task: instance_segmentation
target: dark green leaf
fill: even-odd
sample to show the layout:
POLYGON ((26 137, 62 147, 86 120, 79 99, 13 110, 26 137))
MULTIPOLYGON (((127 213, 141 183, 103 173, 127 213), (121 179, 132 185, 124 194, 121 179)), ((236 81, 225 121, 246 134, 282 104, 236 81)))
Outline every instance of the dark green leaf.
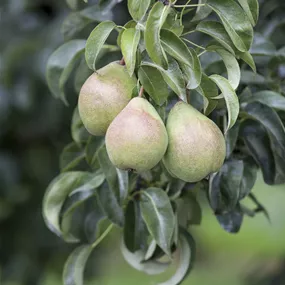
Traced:
POLYGON ((97 58, 107 39, 110 34, 114 29, 117 25, 113 22, 109 21, 105 21, 97 25, 88 38, 86 43, 85 54, 86 61, 89 68, 95 71, 96 70, 96 66, 95 66, 97 58))
POLYGON ((141 35, 140 31, 134 28, 129 28, 124 31, 121 38, 121 46, 122 52, 127 68, 129 75, 132 76, 134 72, 136 63, 136 54, 138 46, 140 39, 140 35, 141 35))
POLYGON ((153 61, 153 62, 157 64, 167 70, 168 64, 167 58, 163 49, 161 45, 160 38, 160 31, 164 23, 169 12, 170 8, 169 6, 164 6, 161 2, 157 2, 152 8, 148 16, 144 37, 145 37, 145 46, 148 54, 153 61))
POLYGON ((270 185, 274 183, 275 175, 275 163, 274 158, 271 147, 270 141, 267 133, 260 123, 256 122, 252 120, 247 120, 242 123, 240 131, 240 136, 243 138, 246 145, 249 150, 249 154, 252 155, 255 160, 259 165, 262 171, 264 180, 266 183, 270 185))
MULTIPOLYGON (((45 194, 43 202, 43 215, 46 223, 49 228, 55 233, 60 236, 62 236, 62 231, 61 231, 59 218, 62 207, 69 194, 75 191, 79 191, 83 189, 86 191, 99 187, 103 182, 105 178, 102 173, 94 174, 86 172, 68 172, 60 175, 53 180, 48 187, 45 194)), ((66 235, 63 237, 66 241, 71 242, 78 241, 71 235, 66 235)))
POLYGON ((223 229, 230 233, 235 233, 239 232, 240 229, 243 221, 243 214, 240 209, 236 209, 236 210, 225 213, 224 214, 216 215, 216 217, 223 229))
POLYGON ((173 200, 180 196, 181 193, 186 183, 186 182, 183 181, 179 179, 171 179, 167 187, 167 193, 169 197, 173 200))
POLYGON ((253 31, 252 26, 246 14, 243 10, 235 1, 231 0, 208 0, 207 5, 213 9, 217 14, 221 20, 227 32, 237 49, 243 52, 248 51, 252 43, 253 37, 253 31))
POLYGON ((60 159, 60 166, 61 172, 64 172, 72 170, 77 166, 83 161, 85 157, 85 153, 84 152, 76 143, 72 142, 66 146, 61 154, 60 159))
POLYGON ((66 262, 64 267, 63 276, 63 284, 66 285, 83 285, 84 283, 84 272, 86 263, 92 251, 92 247, 89 245, 83 245, 79 247, 78 247, 71 253, 66 262))
POLYGON ((76 71, 74 81, 74 87, 76 92, 79 93, 81 89, 81 88, 87 79, 93 72, 94 71, 90 70, 86 63, 85 58, 82 58, 80 63, 76 71))
POLYGON ((192 268, 195 261, 196 249, 196 245, 194 240, 191 234, 185 230, 181 228, 180 227, 179 246, 178 244, 179 250, 179 258, 178 267, 176 272, 168 281, 161 283, 157 284, 160 285, 176 285, 181 284, 181 283, 187 276, 190 272, 192 268))
POLYGON ((53 94, 56 98, 60 98, 62 100, 67 104, 64 88, 67 81, 75 65, 75 64, 82 54, 84 52, 85 42, 84 40, 73 40, 64 44, 57 49, 50 57, 47 63, 47 68, 46 72, 47 82, 49 87, 53 94))
POLYGON ((238 122, 236 122, 234 126, 227 132, 225 136, 226 142, 226 157, 229 158, 234 150, 236 146, 236 144, 238 137, 240 127, 240 123, 238 122))
POLYGON ((156 104, 161 106, 161 105, 165 103, 169 94, 168 87, 161 74, 159 70, 153 67, 149 66, 141 66, 138 72, 138 75, 139 79, 145 90, 155 102, 156 104))
POLYGON ((147 242, 148 232, 145 224, 142 218, 140 206, 138 202, 139 201, 130 201, 127 206, 127 208, 125 214, 124 237, 124 243, 129 251, 133 253, 137 251, 138 250, 145 250, 147 246, 147 242))
POLYGON ((143 18, 147 11, 149 7, 151 0, 143 0, 145 1, 137 0, 128 0, 128 9, 133 19, 138 22, 139 21, 143 18))
POLYGON ((239 103, 238 98, 235 92, 230 84, 227 79, 219 75, 211 75, 209 78, 214 82, 215 82, 220 89, 223 95, 226 102, 228 113, 228 123, 226 131, 228 131, 235 123, 237 119, 239 112, 239 103))
POLYGON ((168 69, 166 70, 159 66, 155 64, 148 62, 142 62, 142 66, 148 66, 153 67, 159 70, 161 73, 165 81, 174 92, 178 95, 180 99, 186 102, 186 88, 185 83, 183 79, 183 75, 179 67, 178 63, 174 60, 170 60, 168 69))
POLYGON ((175 225, 175 219, 171 204, 167 195, 162 189, 158 188, 149 188, 143 191, 142 191, 140 204, 143 218, 145 222, 150 233, 158 245, 170 256, 171 254, 170 248, 171 246, 171 241, 175 225))

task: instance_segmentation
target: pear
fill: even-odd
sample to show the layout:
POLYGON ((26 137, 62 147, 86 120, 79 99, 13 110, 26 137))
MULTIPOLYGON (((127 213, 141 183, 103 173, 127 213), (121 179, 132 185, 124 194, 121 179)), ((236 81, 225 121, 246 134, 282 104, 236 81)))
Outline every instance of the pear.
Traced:
POLYGON ((91 75, 86 81, 82 87, 79 95, 78 106, 80 116, 85 127, 92 135, 104 135, 111 122, 128 103, 132 96, 133 89, 136 85, 136 78, 129 76, 125 66, 120 65, 118 62, 112 62, 91 75))
POLYGON ((226 148, 224 136, 215 123, 195 109, 190 105, 183 102, 178 102, 172 109, 169 114, 166 127, 169 138, 169 143, 167 151, 164 157, 163 162, 168 171, 175 177, 188 182, 196 182, 201 180, 210 174, 219 170, 223 164, 226 153, 226 148))
POLYGON ((106 146, 109 157, 111 161, 117 168, 125 170, 134 170, 138 172, 149 170, 159 163, 166 151, 168 143, 168 137, 164 123, 155 109, 147 100, 139 97, 137 97, 132 99, 129 103, 113 121, 108 128, 106 135, 106 146))

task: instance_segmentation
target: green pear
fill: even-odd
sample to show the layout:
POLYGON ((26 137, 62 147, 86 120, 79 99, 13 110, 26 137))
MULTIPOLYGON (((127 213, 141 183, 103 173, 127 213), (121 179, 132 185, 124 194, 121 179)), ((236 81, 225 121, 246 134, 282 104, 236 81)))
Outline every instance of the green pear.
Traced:
POLYGON ((190 105, 183 102, 178 102, 172 109, 169 114, 166 127, 169 138, 169 143, 167 151, 164 157, 163 162, 168 171, 175 177, 176 177, 187 182, 196 182, 201 180, 210 174, 219 170, 223 164, 226 153, 226 148, 224 136, 215 123, 195 109, 190 105))
POLYGON ((93 135, 104 135, 110 124, 113 120, 128 103, 131 99, 133 89, 136 85, 136 77, 129 77, 126 67, 121 65, 117 62, 113 62, 100 69, 89 77, 84 84, 81 89, 78 102, 79 114, 86 129, 93 135))
POLYGON ((159 163, 166 151, 168 143, 168 137, 164 123, 155 109, 147 100, 139 97, 135 97, 129 103, 113 121, 108 128, 106 135, 106 146, 109 157, 111 161, 117 168, 125 170, 131 169, 140 172, 149 170, 159 163))

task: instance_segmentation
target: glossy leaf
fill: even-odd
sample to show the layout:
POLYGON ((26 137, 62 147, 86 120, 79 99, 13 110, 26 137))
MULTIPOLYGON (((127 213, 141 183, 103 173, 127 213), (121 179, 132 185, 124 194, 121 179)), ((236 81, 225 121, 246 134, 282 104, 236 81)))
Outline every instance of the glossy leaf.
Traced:
POLYGON ((256 73, 256 66, 254 60, 252 56, 249 52, 244 52, 242 53, 237 53, 240 58, 249 66, 250 66, 250 67, 253 71, 254 72, 256 73))
POLYGON ((162 76, 160 71, 156 68, 149 66, 141 66, 138 72, 138 75, 139 79, 145 90, 155 102, 156 104, 161 106, 161 105, 165 103, 169 94, 168 87, 162 76))
POLYGON ((219 22, 213 21, 205 21, 201 22, 197 25, 196 30, 206 34, 212 37, 218 42, 226 49, 233 54, 235 54, 235 47, 223 25, 219 22))
POLYGON ((130 14, 135 21, 139 21, 143 18, 147 11, 151 2, 151 0, 143 0, 145 1, 137 0, 128 0, 128 9, 130 14))
POLYGON ((148 62, 142 62, 142 66, 148 66, 153 67, 159 70, 161 73, 165 81, 172 90, 177 94, 180 99, 186 102, 186 92, 185 83, 183 79, 183 75, 181 71, 177 62, 173 60, 169 60, 169 66, 167 70, 165 70, 161 67, 155 64, 148 62))
POLYGON ((148 16, 144 37, 145 37, 145 46, 148 54, 153 61, 155 63, 165 69, 167 69, 168 65, 168 61, 165 53, 161 45, 160 38, 160 31, 164 23, 169 12, 169 6, 164 6, 161 2, 157 2, 152 8, 148 16))
POLYGON ((60 166, 61 172, 64 172, 72 170, 84 160, 85 156, 85 154, 84 152, 76 143, 72 142, 66 146, 61 154, 60 159, 60 166))
POLYGON ((117 177, 119 190, 120 196, 120 202, 123 203, 127 197, 128 196, 129 184, 129 176, 128 171, 124 170, 123 170, 116 168, 117 177))
POLYGON ((123 240, 122 239, 121 246, 121 251, 124 258, 128 263, 131 266, 137 270, 140 271, 147 273, 149 275, 155 275, 160 274, 167 270, 170 264, 169 262, 161 262, 149 260, 150 261, 145 261, 144 258, 145 254, 144 251, 140 250, 135 252, 135 253, 130 252, 125 245, 123 240))
POLYGON ((138 46, 140 39, 140 31, 134 28, 129 28, 124 31, 121 38, 121 46, 122 52, 127 68, 129 75, 132 76, 134 72, 136 63, 136 54, 138 46))
POLYGON ((259 13, 259 5, 258 0, 238 0, 239 3, 242 7, 246 13, 252 25, 254 26, 257 24, 259 13))
POLYGON ((84 52, 85 42, 84 40, 73 40, 64 44, 57 49, 50 57, 47 63, 47 68, 46 72, 47 82, 49 87, 53 94, 56 98, 60 98, 62 100, 67 104, 64 88, 67 81, 75 65, 75 64, 82 54, 84 52))
POLYGON ((108 21, 104 21, 106 22, 102 22, 96 26, 89 36, 86 43, 85 54, 86 61, 89 68, 95 71, 96 69, 96 62, 97 58, 107 39, 110 34, 114 29, 116 26, 114 22, 108 21))
POLYGON ((175 219, 171 204, 167 195, 162 189, 158 188, 149 188, 143 191, 142 191, 140 204, 143 218, 145 222, 150 233, 158 245, 170 256, 171 254, 170 249, 171 245, 171 241, 174 229, 175 223, 175 219))
POLYGON ((223 95, 226 102, 228 113, 228 123, 227 127, 226 132, 234 125, 237 119, 239 112, 239 103, 238 98, 235 92, 230 84, 227 79, 219 75, 211 75, 209 78, 214 82, 215 82, 220 89, 223 95))
POLYGON ((250 117, 256 120, 263 125, 266 129, 276 140, 283 149, 285 149, 285 129, 283 124, 280 118, 276 112, 271 108, 265 105, 258 102, 254 102, 244 105, 246 106, 242 106, 242 110, 247 113, 250 117))
POLYGON ((127 22, 124 26, 125 29, 121 29, 118 35, 117 40, 117 44, 120 48, 121 46, 121 41, 122 35, 126 28, 127 29, 132 28, 136 28, 137 22, 133 20, 131 20, 127 22))
POLYGON ((218 96, 218 90, 216 84, 211 80, 209 78, 206 74, 203 73, 202 75, 202 79, 199 87, 197 87, 196 91, 201 95, 203 96, 204 102, 204 112, 207 116, 208 115, 214 110, 217 105, 217 100, 212 100, 211 98, 218 96))
MULTIPOLYGON (((100 186, 103 182, 105 178, 102 173, 94 174, 96 175, 86 172, 67 172, 60 175, 53 180, 48 187, 45 194, 43 202, 43 215, 46 223, 50 230, 57 234, 57 235, 62 236, 62 232, 60 226, 60 215, 63 204, 70 193, 74 192, 74 189, 78 191, 81 189, 88 190, 95 189, 100 186)), ((67 235, 63 237, 66 241, 71 242, 78 241, 71 235, 67 235)))
POLYGON ((270 141, 267 133, 260 123, 256 122, 253 120, 247 120, 242 123, 240 131, 240 136, 243 138, 246 145, 249 150, 249 153, 255 160, 259 165, 261 169, 265 183, 271 185, 274 183, 275 175, 275 165, 274 156, 271 147, 270 141))
POLYGON ((66 285, 83 285, 84 283, 84 272, 86 263, 92 251, 92 247, 89 245, 82 245, 74 250, 70 255, 67 260, 64 267, 63 276, 63 284, 66 285))
POLYGON ((225 136, 226 142, 226 157, 229 158, 233 152, 236 146, 236 143, 238 138, 240 126, 240 123, 237 121, 233 127, 227 132, 225 136))
POLYGON ((217 14, 221 20, 227 32, 230 37, 236 48, 242 52, 248 51, 252 43, 253 37, 253 31, 252 26, 246 14, 243 10, 235 1, 231 0, 208 0, 207 5, 213 9, 217 14))
POLYGON ((248 98, 244 101, 248 103, 253 102, 259 102, 268 106, 275 109, 285 111, 285 97, 283 96, 279 93, 269 90, 265 90, 254 93, 250 98, 248 98))
POLYGON ((219 46, 211 46, 206 49, 209 49, 210 51, 213 50, 219 54, 223 61, 226 67, 228 75, 228 80, 234 90, 237 89, 238 86, 240 81, 241 74, 240 70, 239 65, 234 55, 233 55, 229 52, 223 49, 219 48, 219 46))
POLYGON ((175 273, 168 281, 161 283, 157 284, 160 285, 176 285, 181 284, 181 283, 187 276, 190 272, 192 268, 195 261, 196 249, 196 245, 194 240, 191 234, 185 230, 184 229, 180 229, 179 243, 178 248, 179 246, 179 256, 178 267, 175 273))
POLYGON ((187 88, 189 89, 193 89, 197 88, 200 84, 202 79, 202 70, 200 61, 197 54, 194 49, 190 48, 189 47, 189 52, 192 54, 193 62, 191 66, 181 63, 180 65, 183 72, 185 76, 187 83, 187 88))

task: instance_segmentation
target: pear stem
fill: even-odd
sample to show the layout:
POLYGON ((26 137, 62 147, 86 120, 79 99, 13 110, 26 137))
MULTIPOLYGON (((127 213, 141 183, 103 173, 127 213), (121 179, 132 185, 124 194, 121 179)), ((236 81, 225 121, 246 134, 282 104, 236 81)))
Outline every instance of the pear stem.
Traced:
POLYGON ((141 86, 138 96, 138 97, 142 97, 143 95, 144 90, 143 86, 141 86))
POLYGON ((120 60, 119 64, 121 65, 125 65, 125 62, 124 57, 120 60))

